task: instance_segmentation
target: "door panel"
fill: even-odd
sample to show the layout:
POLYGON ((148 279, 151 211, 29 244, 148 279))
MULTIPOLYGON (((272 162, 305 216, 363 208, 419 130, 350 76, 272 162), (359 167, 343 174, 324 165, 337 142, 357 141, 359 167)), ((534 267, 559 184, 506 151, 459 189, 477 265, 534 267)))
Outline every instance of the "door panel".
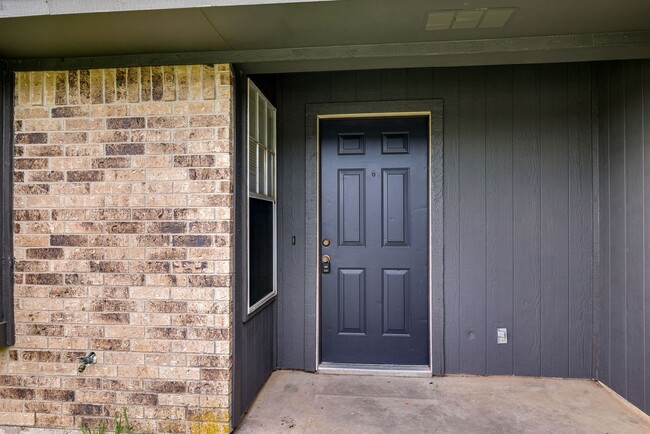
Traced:
POLYGON ((408 246, 408 235, 410 227, 408 196, 409 196, 408 187, 409 169, 382 169, 382 210, 383 246, 408 246))
POLYGON ((365 334, 365 312, 366 308, 365 287, 365 270, 361 269, 339 269, 338 295, 340 300, 338 308, 339 322, 339 333, 342 334, 346 333, 365 334))
POLYGON ((409 270, 383 270, 383 334, 397 334, 408 335, 409 329, 409 281, 409 270))
POLYGON ((322 239, 321 254, 331 256, 329 273, 321 272, 321 354, 323 362, 343 363, 425 365, 429 364, 428 271, 428 117, 392 117, 384 118, 322 120, 320 125, 321 163, 321 232, 322 239))
POLYGON ((339 185, 339 199, 338 214, 339 240, 338 244, 341 246, 363 246, 365 243, 365 207, 361 204, 365 204, 365 170, 338 170, 339 185))

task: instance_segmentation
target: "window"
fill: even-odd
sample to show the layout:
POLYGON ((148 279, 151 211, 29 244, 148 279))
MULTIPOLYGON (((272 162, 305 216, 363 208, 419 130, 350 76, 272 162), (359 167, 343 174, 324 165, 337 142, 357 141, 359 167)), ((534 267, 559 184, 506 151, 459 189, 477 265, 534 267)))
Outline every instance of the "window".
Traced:
POLYGON ((276 109, 249 79, 248 89, 248 217, 248 315, 252 314, 277 294, 276 249, 276 109))
POLYGON ((13 157, 12 134, 12 98, 13 94, 12 87, 13 74, 5 70, 0 63, 0 241, 2 260, 0 271, 0 348, 14 343, 13 302, 13 240, 12 236, 13 230, 12 205, 13 171, 12 161, 13 157))

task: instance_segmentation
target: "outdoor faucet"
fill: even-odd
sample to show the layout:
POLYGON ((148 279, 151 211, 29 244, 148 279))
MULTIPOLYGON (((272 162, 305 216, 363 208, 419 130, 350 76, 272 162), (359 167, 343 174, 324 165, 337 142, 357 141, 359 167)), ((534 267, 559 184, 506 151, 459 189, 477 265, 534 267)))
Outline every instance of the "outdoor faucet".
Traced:
POLYGON ((90 364, 94 364, 97 362, 97 358, 95 352, 91 352, 86 356, 82 358, 80 358, 80 364, 78 368, 78 372, 81 373, 85 370, 86 366, 90 364))

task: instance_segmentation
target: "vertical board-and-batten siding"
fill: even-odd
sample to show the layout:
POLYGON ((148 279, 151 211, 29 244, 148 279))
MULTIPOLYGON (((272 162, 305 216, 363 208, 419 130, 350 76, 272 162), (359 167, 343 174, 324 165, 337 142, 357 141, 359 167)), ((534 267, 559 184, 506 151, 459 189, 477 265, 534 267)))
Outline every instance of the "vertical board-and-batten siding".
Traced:
POLYGON ((189 66, 128 68, 17 73, 15 98, 14 221, 16 345, 0 352, 0 420, 7 425, 76 429, 83 423, 96 427, 101 423, 112 426, 112 418, 124 408, 137 431, 174 432, 229 432, 231 396, 232 166, 232 98, 231 73, 229 65, 195 65, 189 66), (77 373, 79 358, 96 351, 98 362, 77 373))
MULTIPOLYGON (((243 415, 271 374, 275 365, 274 353, 275 331, 275 317, 276 307, 273 301, 246 318, 248 310, 246 293, 248 286, 248 277, 246 273, 238 273, 234 283, 234 309, 233 313, 234 331, 234 345, 233 402, 232 426, 239 425, 243 415)), ((248 76, 235 69, 235 140, 236 146, 235 161, 235 187, 235 202, 234 206, 235 222, 235 261, 234 266, 236 270, 245 270, 248 259, 248 215, 249 193, 247 189, 248 161, 248 76)), ((265 97, 272 92, 264 90, 265 97)), ((266 88, 259 83, 256 83, 262 89, 266 88)))
POLYGON ((280 111, 279 196, 280 296, 278 300, 278 367, 304 369, 305 326, 304 221, 305 104, 439 98, 444 99, 444 240, 445 372, 450 373, 533 375, 592 378, 592 273, 593 267, 592 204, 591 68, 589 64, 547 65, 366 71, 283 75, 279 80, 280 111), (496 344, 496 327, 508 327, 509 344, 496 344), (293 234, 299 238, 295 247, 290 241, 293 234))
POLYGON ((606 63, 598 66, 599 109, 599 152, 601 271, 600 276, 601 296, 599 306, 600 327, 598 331, 599 355, 598 379, 647 413, 650 412, 650 275, 647 271, 650 267, 650 162, 650 60, 606 63))

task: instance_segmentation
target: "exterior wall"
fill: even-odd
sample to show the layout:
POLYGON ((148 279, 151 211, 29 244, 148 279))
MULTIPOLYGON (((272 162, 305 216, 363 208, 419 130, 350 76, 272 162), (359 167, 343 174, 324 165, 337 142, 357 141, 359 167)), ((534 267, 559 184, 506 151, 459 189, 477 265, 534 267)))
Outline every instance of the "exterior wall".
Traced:
POLYGON ((650 208, 650 108, 650 60, 618 62, 599 65, 599 113, 600 253, 600 294, 596 311, 599 315, 598 346, 598 379, 650 415, 650 309, 650 208))
POLYGON ((445 92, 445 358, 447 373, 459 373, 593 378, 593 206, 591 66, 584 64, 570 64, 464 69, 441 77, 439 83, 448 86, 445 92), (507 327, 509 344, 500 346, 496 341, 496 327, 507 327))
MULTIPOLYGON (((234 283, 234 304, 235 308, 233 317, 235 346, 234 351, 234 364, 232 420, 234 426, 238 425, 243 415, 267 380, 275 367, 274 348, 276 330, 275 321, 276 302, 272 301, 251 316, 247 315, 247 304, 248 276, 244 273, 238 273, 234 283)), ((241 71, 235 70, 235 84, 236 88, 235 109, 236 117, 235 121, 236 155, 235 185, 240 187, 235 190, 235 270, 245 270, 249 260, 248 235, 248 227, 244 222, 248 221, 249 192, 246 187, 248 183, 248 77, 241 71)), ((273 96, 273 91, 255 78, 254 83, 263 92, 266 97, 273 96)), ((276 102, 272 101, 273 105, 277 107, 276 102)))
POLYGON ((15 285, 16 345, 0 351, 0 424, 75 429, 83 423, 94 426, 103 421, 111 426, 113 415, 125 408, 138 429, 159 432, 228 432, 231 387, 232 173, 232 100, 231 73, 228 65, 187 66, 21 73, 16 75, 15 138, 15 285), (97 353, 98 362, 77 373, 78 359, 92 350, 97 353))
POLYGON ((413 100, 440 98, 444 99, 444 324, 445 372, 452 373, 593 377, 592 276, 593 270, 591 68, 590 64, 570 64, 434 69, 388 70, 278 75, 280 119, 279 158, 279 230, 278 367, 304 369, 308 364, 305 346, 315 338, 305 334, 305 280, 305 178, 312 175, 305 172, 305 103, 413 100), (496 345, 496 327, 508 327, 508 345, 496 345), (296 234, 296 247, 289 241, 296 234))

